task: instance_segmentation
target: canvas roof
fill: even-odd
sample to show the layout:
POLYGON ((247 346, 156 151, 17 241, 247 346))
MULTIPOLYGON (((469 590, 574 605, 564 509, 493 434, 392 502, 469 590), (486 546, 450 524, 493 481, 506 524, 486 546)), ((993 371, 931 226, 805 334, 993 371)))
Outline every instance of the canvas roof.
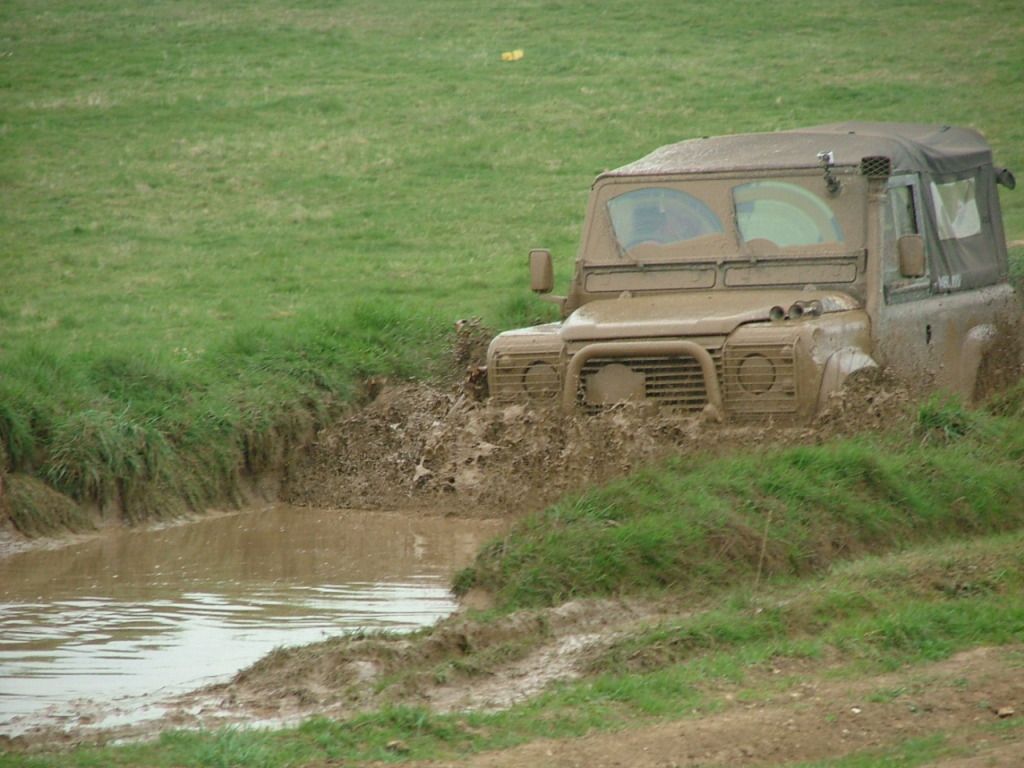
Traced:
POLYGON ((858 164, 863 157, 886 156, 892 160, 894 172, 913 171, 939 175, 955 173, 991 163, 991 150, 981 134, 972 129, 937 125, 854 122, 845 122, 772 133, 756 133, 694 139, 664 146, 636 161, 603 174, 599 178, 644 175, 697 173, 718 171, 818 167, 818 152, 833 151, 836 166, 858 164))

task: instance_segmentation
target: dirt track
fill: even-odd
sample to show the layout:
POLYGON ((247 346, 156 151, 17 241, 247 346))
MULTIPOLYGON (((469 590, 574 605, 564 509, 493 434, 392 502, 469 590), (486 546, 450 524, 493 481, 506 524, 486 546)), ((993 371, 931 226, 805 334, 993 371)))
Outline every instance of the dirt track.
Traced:
POLYGON ((754 766, 835 758, 859 751, 898 744, 915 737, 943 734, 951 747, 962 747, 967 754, 932 764, 944 766, 1020 766, 1024 752, 1024 735, 1019 728, 1000 733, 992 728, 1011 707, 1019 718, 1024 700, 1024 650, 1020 646, 1009 648, 982 648, 963 653, 943 662, 894 674, 850 680, 830 681, 826 669, 803 668, 770 670, 769 674, 795 676, 800 681, 779 691, 765 701, 741 702, 727 690, 723 712, 572 740, 534 742, 508 751, 479 755, 457 765, 491 768, 591 767, 668 768, 672 766, 754 766))

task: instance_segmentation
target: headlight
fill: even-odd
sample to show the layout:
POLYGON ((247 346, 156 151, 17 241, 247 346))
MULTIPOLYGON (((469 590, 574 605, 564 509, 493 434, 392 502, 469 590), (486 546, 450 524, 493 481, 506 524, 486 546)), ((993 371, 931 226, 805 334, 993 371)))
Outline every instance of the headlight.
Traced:
POLYGON ((538 398, 549 398, 557 396, 560 392, 560 380, 558 372, 554 366, 544 361, 536 361, 529 365, 523 373, 522 381, 523 387, 528 396, 538 398))
POLYGON ((743 358, 736 370, 737 381, 743 390, 750 394, 759 395, 769 391, 774 385, 776 376, 775 365, 766 357, 759 354, 751 354, 743 358))

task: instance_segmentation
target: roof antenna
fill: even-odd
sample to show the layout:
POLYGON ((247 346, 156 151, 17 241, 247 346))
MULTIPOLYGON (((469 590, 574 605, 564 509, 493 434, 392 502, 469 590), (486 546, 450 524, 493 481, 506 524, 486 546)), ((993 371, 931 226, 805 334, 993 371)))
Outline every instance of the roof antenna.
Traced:
POLYGON ((817 153, 817 158, 824 171, 824 177, 828 191, 833 196, 838 194, 841 186, 840 182, 832 173, 832 169, 834 165, 834 152, 830 150, 817 153))

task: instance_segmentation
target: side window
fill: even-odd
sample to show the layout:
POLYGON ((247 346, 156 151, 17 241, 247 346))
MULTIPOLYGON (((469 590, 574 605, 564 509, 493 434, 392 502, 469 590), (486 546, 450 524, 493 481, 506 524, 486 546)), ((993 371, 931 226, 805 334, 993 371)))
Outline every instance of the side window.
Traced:
POLYGON ((989 165, 978 168, 930 180, 925 191, 933 220, 930 226, 930 247, 939 258, 933 265, 938 272, 933 278, 934 289, 943 293, 970 289, 993 284, 1005 279, 1007 265, 998 225, 998 199, 993 171, 989 165))
POLYGON ((887 302, 892 303, 927 294, 930 280, 929 276, 908 279, 901 274, 899 261, 898 242, 901 236, 921 233, 919 190, 914 177, 897 177, 890 180, 884 214, 883 235, 883 285, 887 302))
POLYGON ((936 215, 939 239, 943 240, 967 238, 981 233, 981 224, 976 195, 976 180, 972 177, 945 183, 931 183, 932 199, 936 215))

